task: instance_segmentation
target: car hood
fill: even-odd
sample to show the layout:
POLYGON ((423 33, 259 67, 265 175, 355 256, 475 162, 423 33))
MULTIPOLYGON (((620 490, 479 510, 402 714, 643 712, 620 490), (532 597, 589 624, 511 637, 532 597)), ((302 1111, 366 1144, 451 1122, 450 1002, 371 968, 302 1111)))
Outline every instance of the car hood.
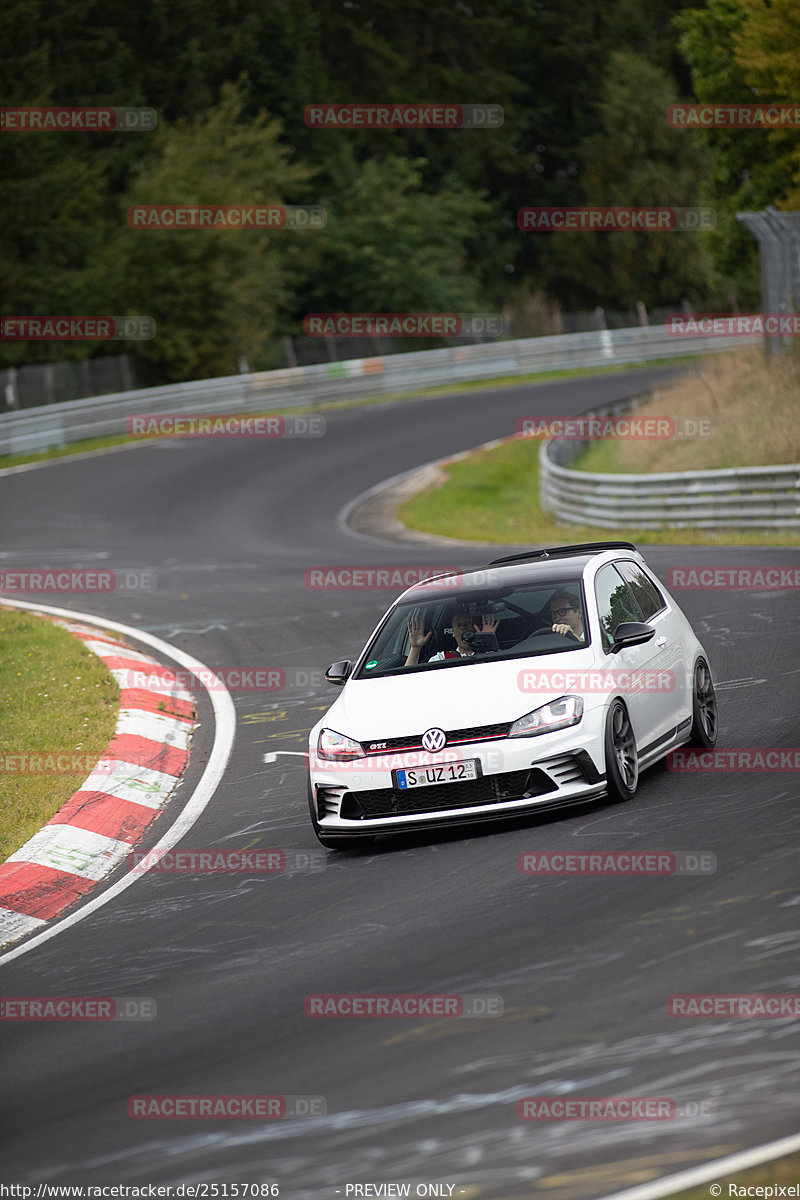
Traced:
POLYGON ((513 721, 571 690, 581 691, 573 683, 575 674, 592 666, 596 660, 591 647, 566 653, 470 665, 390 677, 348 681, 343 692, 319 724, 360 741, 371 741, 423 732, 432 726, 448 730, 513 721))

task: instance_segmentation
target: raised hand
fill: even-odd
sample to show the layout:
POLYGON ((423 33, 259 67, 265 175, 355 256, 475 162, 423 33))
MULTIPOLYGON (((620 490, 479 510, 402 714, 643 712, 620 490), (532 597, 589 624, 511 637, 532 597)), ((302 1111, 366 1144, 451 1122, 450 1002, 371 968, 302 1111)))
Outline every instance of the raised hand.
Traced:
POLYGON ((499 618, 490 614, 483 613, 482 616, 482 627, 479 628, 476 623, 474 627, 477 633, 495 633, 499 625, 499 618))
POLYGON ((431 636, 431 630, 426 634, 424 631, 424 618, 418 615, 415 615, 409 618, 407 624, 410 640, 410 646, 414 649, 419 649, 427 643, 431 636))

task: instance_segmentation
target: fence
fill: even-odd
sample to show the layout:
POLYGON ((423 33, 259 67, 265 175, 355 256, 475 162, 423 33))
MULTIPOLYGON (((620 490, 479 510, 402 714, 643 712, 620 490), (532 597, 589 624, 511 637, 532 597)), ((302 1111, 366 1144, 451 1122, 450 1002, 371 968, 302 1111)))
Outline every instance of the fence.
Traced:
POLYGON ((596 331, 453 347, 372 358, 356 359, 151 388, 77 400, 26 411, 0 414, 0 455, 18 455, 65 445, 88 438, 125 435, 127 417, 160 413, 254 413, 299 406, 312 407, 332 400, 392 395, 431 387, 572 368, 609 366, 721 352, 760 342, 761 338, 691 338, 670 336, 663 326, 596 331))
POLYGON ((64 402, 69 400, 132 389, 136 383, 134 367, 128 355, 94 357, 74 362, 62 362, 30 365, 0 370, 0 412, 18 410, 64 402))
MULTIPOLYGON (((137 355, 120 354, 0 369, 0 413, 135 389, 140 383, 137 355)), ((289 335, 265 339, 261 347, 263 371, 397 354, 426 348, 421 340, 415 346, 413 340, 374 336, 317 338, 289 335)), ((641 301, 636 311, 607 310, 599 306, 591 312, 562 313, 557 305, 551 305, 544 316, 538 309, 533 319, 529 313, 504 314, 510 338, 526 338, 661 324, 675 311, 690 312, 687 301, 678 305, 648 310, 641 301)), ((459 346, 464 346, 496 341, 495 337, 473 336, 460 339, 459 346)), ((248 373, 251 369, 243 356, 238 363, 239 373, 248 373)))

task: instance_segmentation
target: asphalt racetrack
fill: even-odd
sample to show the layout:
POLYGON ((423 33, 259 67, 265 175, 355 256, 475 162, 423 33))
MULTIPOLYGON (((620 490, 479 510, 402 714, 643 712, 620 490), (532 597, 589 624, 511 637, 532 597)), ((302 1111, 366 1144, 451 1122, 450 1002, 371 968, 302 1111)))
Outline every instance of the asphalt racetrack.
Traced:
MULTIPOLYGON (((660 765, 643 775, 635 801, 618 807, 603 802, 510 824, 410 836, 366 852, 322 852, 309 825, 303 758, 265 753, 304 751, 308 729, 338 694, 319 677, 330 661, 355 656, 394 593, 311 590, 306 569, 328 565, 481 565, 497 555, 485 549, 382 543, 342 529, 337 515, 358 493, 415 466, 513 432, 521 415, 571 415, 642 389, 667 370, 640 370, 328 412, 325 438, 170 440, 0 477, 2 567, 95 566, 156 572, 156 589, 93 596, 27 597, 125 622, 164 638, 214 668, 283 668, 288 680, 283 691, 234 691, 238 736, 223 782, 184 846, 195 848, 273 848, 319 854, 325 869, 270 875, 149 874, 91 916, 2 966, 1 995, 153 997, 157 1019, 115 1023, 3 1022, 0 1086, 6 1176, 16 1182, 104 1184, 273 1182, 292 1200, 345 1197, 347 1184, 440 1183, 465 1200, 592 1198, 796 1132, 800 1035, 797 1019, 672 1019, 665 1006, 672 993, 785 993, 799 990, 798 775, 787 772, 677 774, 660 765), (706 876, 530 878, 517 871, 518 854, 530 850, 678 850, 714 852, 718 870, 706 876), (304 998, 318 993, 453 993, 501 995, 504 1015, 480 1019, 318 1019, 305 1016, 304 998), (178 1093, 322 1096, 326 1113, 281 1120, 136 1120, 127 1114, 129 1096, 178 1093), (663 1121, 521 1121, 516 1106, 525 1096, 643 1096, 674 1098, 677 1116, 663 1121)), ((800 615, 795 591, 697 591, 676 596, 708 650, 719 689, 722 747, 797 746, 800 615)), ((658 574, 675 565, 795 566, 796 548, 643 548, 658 574)), ((153 830, 151 841, 174 820, 202 770, 212 739, 210 705, 203 697, 188 779, 153 830)))

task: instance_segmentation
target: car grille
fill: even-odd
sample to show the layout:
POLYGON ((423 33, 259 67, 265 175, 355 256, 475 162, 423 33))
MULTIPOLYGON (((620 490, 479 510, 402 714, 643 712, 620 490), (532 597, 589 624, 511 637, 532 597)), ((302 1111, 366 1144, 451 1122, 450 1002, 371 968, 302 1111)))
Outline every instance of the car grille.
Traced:
MULTIPOLYGON (((459 743, 506 738, 511 723, 503 723, 445 731, 448 745, 459 743)), ((418 750, 422 748, 421 738, 423 734, 419 733, 383 740, 362 739, 361 745, 369 755, 397 752, 403 750, 418 750)))
POLYGON ((382 789, 346 793, 342 800, 341 817, 347 819, 368 819, 426 813, 501 802, 546 794, 558 790, 557 785, 541 770, 522 770, 484 776, 474 780, 416 788, 410 790, 382 789))

